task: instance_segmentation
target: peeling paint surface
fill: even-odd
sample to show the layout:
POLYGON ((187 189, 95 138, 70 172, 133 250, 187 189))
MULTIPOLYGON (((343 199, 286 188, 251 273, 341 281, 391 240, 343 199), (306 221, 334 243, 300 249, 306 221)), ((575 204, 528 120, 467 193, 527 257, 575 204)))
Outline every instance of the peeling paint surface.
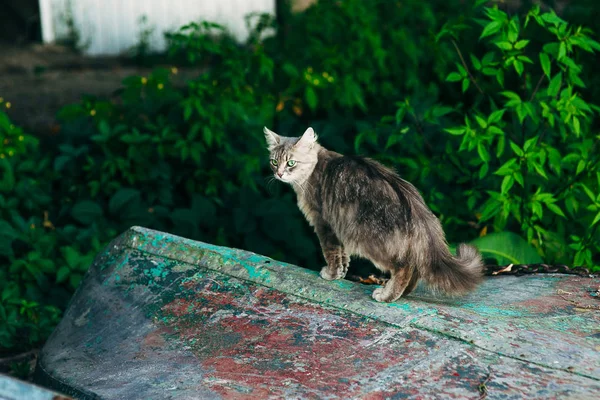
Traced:
POLYGON ((42 383, 79 392, 79 398, 123 399, 283 398, 334 399, 479 398, 479 385, 485 381, 489 399, 556 398, 594 399, 600 391, 600 312, 584 308, 599 303, 587 291, 600 285, 600 279, 555 275, 489 278, 476 293, 457 299, 437 297, 420 287, 410 297, 391 304, 377 304, 369 297, 373 288, 346 281, 326 282, 311 271, 246 252, 202 243, 135 227, 113 242, 95 261, 82 283, 64 317, 42 351, 36 378, 42 383))

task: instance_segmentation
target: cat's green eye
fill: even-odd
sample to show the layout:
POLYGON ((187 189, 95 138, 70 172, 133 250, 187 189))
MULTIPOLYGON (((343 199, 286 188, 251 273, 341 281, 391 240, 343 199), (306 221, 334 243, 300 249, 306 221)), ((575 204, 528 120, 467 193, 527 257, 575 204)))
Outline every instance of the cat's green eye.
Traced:
POLYGON ((290 160, 287 162, 287 166, 290 167, 294 167, 296 165, 296 161, 294 160, 290 160))
POLYGON ((273 166, 277 166, 278 165, 278 161, 275 159, 271 159, 270 161, 273 166))

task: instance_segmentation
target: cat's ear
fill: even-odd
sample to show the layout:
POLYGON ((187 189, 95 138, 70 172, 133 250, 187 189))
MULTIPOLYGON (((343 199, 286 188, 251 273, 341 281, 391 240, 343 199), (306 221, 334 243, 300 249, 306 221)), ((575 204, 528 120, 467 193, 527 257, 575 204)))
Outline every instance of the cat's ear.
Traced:
POLYGON ((317 136, 312 127, 309 127, 304 133, 297 143, 296 142, 295 147, 302 147, 310 149, 314 143, 316 143, 317 139, 317 136))
POLYGON ((280 144, 281 140, 279 135, 265 127, 264 127, 263 131, 265 135, 268 150, 270 151, 280 144))

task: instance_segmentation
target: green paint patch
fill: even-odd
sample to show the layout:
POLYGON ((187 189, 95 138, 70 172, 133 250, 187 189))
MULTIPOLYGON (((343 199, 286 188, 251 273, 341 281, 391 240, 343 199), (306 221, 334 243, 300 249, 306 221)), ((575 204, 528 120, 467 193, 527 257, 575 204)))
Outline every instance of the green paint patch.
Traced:
POLYGON ((259 266, 255 266, 250 264, 242 263, 243 266, 247 272, 250 279, 259 279, 264 282, 266 283, 270 283, 271 282, 270 271, 265 269, 263 269, 259 266))
POLYGON ((479 303, 466 303, 461 305, 462 308, 473 311, 481 316, 486 317, 526 317, 531 315, 528 312, 506 309, 499 308, 479 303))
POLYGON ((119 263, 115 269, 116 270, 120 270, 129 264, 129 252, 126 252, 124 258, 123 256, 123 260, 119 263))
POLYGON ((156 280, 157 279, 164 279, 168 274, 170 270, 168 263, 164 262, 165 263, 156 263, 154 267, 145 270, 145 274, 150 277, 156 280))
POLYGON ((340 288, 345 289, 347 290, 356 288, 357 285, 351 281, 345 280, 341 279, 343 280, 338 280, 334 281, 336 285, 340 288))

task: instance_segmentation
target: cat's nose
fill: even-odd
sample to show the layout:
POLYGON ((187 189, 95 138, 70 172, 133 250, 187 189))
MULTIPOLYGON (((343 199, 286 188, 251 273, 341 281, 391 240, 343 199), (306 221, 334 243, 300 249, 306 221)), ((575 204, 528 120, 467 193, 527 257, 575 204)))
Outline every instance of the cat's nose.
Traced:
POLYGON ((283 172, 277 172, 277 175, 281 178, 283 174, 283 172))

